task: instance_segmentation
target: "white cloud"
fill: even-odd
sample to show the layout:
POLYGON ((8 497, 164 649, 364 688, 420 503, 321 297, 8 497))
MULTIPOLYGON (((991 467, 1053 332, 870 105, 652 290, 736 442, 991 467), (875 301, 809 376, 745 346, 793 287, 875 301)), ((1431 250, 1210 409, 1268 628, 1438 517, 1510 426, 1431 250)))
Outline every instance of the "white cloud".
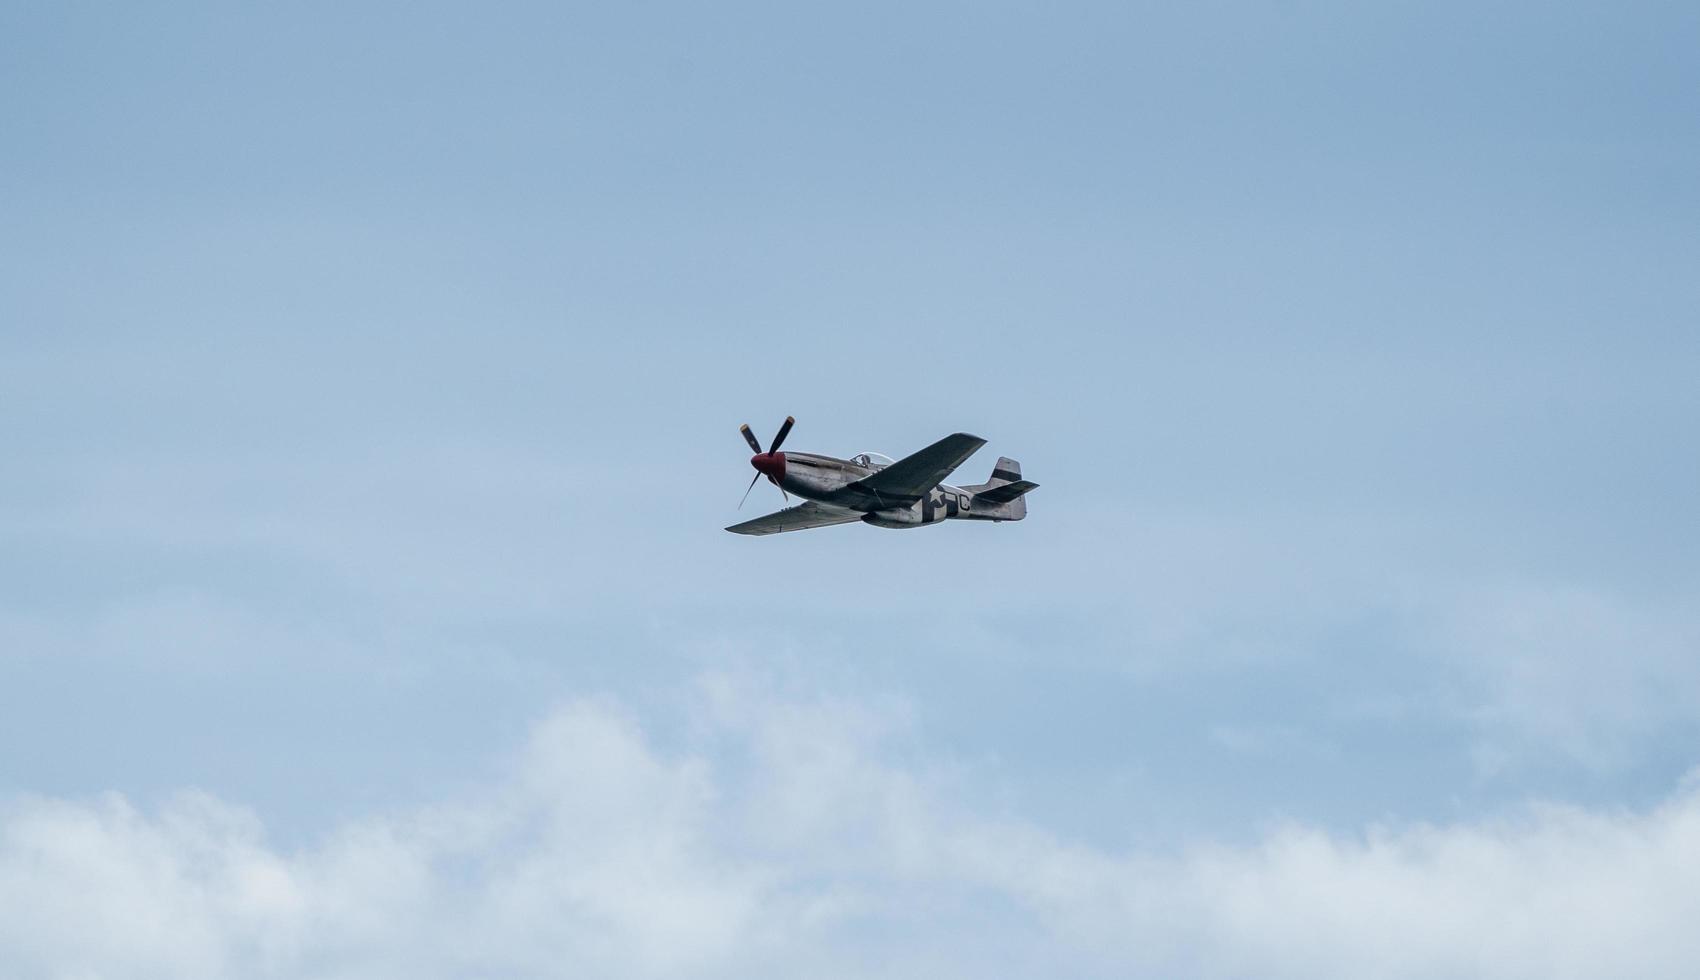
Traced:
POLYGON ((903 710, 845 699, 776 696, 746 681, 715 677, 702 684, 684 749, 668 750, 618 703, 582 700, 553 712, 483 793, 411 812, 366 816, 295 852, 272 846, 255 814, 193 791, 144 812, 121 798, 13 800, 0 817, 0 974, 17 977, 314 977, 895 975, 1692 976, 1700 959, 1700 792, 1689 786, 1645 812, 1536 808, 1511 819, 1445 826, 1376 827, 1352 836, 1288 825, 1247 846, 1200 844, 1180 851, 1114 853, 1068 841, 1031 822, 966 804, 958 769, 935 761, 901 761, 893 747, 908 730, 903 710))

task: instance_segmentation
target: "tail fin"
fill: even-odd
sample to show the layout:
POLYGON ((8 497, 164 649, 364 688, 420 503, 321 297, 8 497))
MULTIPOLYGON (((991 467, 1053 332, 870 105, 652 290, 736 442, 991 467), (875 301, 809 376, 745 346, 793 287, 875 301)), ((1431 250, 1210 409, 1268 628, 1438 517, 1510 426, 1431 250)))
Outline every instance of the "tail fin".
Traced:
POLYGON ((1037 484, 1022 479, 1020 464, 1011 458, 1000 457, 995 465, 991 478, 987 483, 963 488, 973 495, 972 516, 977 519, 994 520, 1022 520, 1026 515, 1025 494, 1036 488, 1037 484))

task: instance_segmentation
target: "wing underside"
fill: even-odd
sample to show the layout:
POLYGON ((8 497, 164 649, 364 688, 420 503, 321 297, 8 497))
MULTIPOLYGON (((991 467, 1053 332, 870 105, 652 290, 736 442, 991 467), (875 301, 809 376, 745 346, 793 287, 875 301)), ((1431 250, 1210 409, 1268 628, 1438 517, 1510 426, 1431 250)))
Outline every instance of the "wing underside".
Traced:
POLYGON ((815 528, 860 521, 864 513, 820 504, 812 501, 725 528, 734 533, 753 535, 764 535, 815 528))
POLYGON ((985 444, 985 440, 966 433, 955 433, 850 485, 858 490, 867 492, 894 506, 911 503, 928 493, 985 444))

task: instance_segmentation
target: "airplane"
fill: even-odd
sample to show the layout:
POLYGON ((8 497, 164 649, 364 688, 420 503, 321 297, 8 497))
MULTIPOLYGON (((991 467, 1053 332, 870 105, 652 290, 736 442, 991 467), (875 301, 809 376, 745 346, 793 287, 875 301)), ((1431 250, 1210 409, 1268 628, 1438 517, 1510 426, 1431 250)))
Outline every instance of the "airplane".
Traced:
POLYGON ((740 431, 755 454, 750 461, 757 472, 739 505, 743 505, 755 483, 765 475, 788 499, 792 493, 805 499, 801 504, 725 528, 732 533, 763 535, 857 522, 884 528, 916 528, 949 520, 1018 521, 1026 517, 1025 495, 1039 485, 1022 479, 1018 462, 1000 457, 988 483, 961 487, 944 484, 943 480, 987 442, 967 433, 954 433, 896 462, 878 453, 861 453, 847 460, 818 454, 779 451, 795 420, 788 416, 765 452, 747 424, 740 431))

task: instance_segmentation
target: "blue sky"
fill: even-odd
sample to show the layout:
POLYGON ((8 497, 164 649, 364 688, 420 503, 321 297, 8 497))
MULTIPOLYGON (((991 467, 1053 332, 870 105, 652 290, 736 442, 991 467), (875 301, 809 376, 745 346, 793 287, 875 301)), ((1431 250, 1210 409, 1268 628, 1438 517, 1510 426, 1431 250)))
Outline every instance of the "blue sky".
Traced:
POLYGON ((1595 975, 1608 970, 1692 976, 1699 848, 1700 610, 1700 384, 1699 13, 1683 5, 793 5, 117 5, 19 4, 0 22, 0 862, 0 964, 13 976, 962 975, 1595 975), (1024 524, 735 538, 721 527, 781 503, 765 486, 735 509, 749 472, 739 422, 766 438, 791 413, 794 450, 905 453, 958 429, 990 440, 960 475, 971 483, 1007 454, 1040 484, 1024 524))

